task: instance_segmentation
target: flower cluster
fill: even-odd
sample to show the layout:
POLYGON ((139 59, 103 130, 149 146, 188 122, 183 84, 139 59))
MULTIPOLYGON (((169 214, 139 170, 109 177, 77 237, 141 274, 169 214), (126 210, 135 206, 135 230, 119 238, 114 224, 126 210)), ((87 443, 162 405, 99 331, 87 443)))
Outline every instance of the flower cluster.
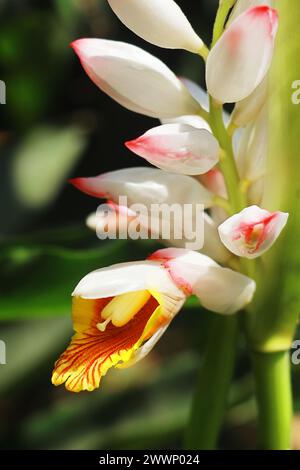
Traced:
MULTIPOLYGON (((223 314, 235 313, 251 302, 256 284, 238 261, 242 258, 256 258, 270 248, 287 222, 288 215, 279 211, 271 212, 263 208, 267 150, 268 71, 271 64, 279 16, 268 0, 241 0, 231 3, 233 7, 222 23, 217 15, 212 46, 209 50, 194 30, 179 6, 172 0, 107 0, 113 11, 126 26, 148 42, 164 48, 183 49, 201 56, 206 63, 206 79, 207 93, 188 79, 180 79, 161 61, 143 50, 130 44, 103 39, 78 39, 72 46, 88 76, 100 89, 129 110, 159 119, 161 124, 124 145, 157 168, 143 167, 120 170, 89 178, 76 178, 71 181, 75 187, 94 197, 107 199, 118 214, 117 223, 135 215, 118 205, 119 196, 126 196, 129 204, 142 203, 149 207, 155 202, 203 204, 206 210, 204 217, 205 236, 202 253, 185 250, 185 240, 169 240, 172 247, 157 251, 145 261, 125 263, 94 271, 82 279, 73 292, 73 319, 75 334, 69 346, 56 363, 52 380, 55 385, 64 383, 70 391, 95 390, 110 367, 132 364, 144 357, 156 343, 189 296, 195 294, 206 309, 223 314), (234 103, 231 117, 223 109, 224 103, 234 103)), ((90 227, 96 227, 98 217, 94 215, 88 218, 90 227)))

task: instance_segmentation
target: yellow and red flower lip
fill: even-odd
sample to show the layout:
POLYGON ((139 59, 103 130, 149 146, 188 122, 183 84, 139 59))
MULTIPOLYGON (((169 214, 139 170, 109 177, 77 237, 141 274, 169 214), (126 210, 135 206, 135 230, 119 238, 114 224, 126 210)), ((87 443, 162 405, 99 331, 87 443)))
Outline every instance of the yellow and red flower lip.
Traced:
POLYGON ((121 363, 135 362, 145 356, 158 340, 185 301, 185 295, 174 283, 166 270, 157 262, 145 261, 134 263, 125 263, 94 271, 81 280, 73 293, 73 321, 75 333, 69 346, 56 363, 52 378, 53 385, 59 385, 65 383, 67 389, 74 392, 78 392, 83 390, 92 391, 99 386, 101 377, 105 375, 108 369, 121 363), (126 296, 135 292, 146 300, 134 307, 138 311, 125 311, 125 323, 114 323, 114 317, 110 318, 103 314, 114 301, 120 311, 116 311, 119 317, 124 314, 124 302, 127 309, 131 307, 126 296))

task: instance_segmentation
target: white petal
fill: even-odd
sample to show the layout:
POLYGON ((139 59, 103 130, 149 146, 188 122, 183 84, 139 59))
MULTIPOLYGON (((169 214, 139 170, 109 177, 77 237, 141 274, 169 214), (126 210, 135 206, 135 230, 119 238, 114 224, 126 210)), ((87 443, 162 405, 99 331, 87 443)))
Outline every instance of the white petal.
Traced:
POLYGON ((217 265, 204 269, 203 276, 198 276, 198 282, 194 290, 195 293, 205 308, 218 313, 231 314, 243 309, 246 305, 250 303, 254 294, 256 286, 253 280, 246 276, 228 268, 223 268, 217 265))
POLYGON ((227 198, 227 191, 225 182, 224 177, 222 173, 218 168, 214 168, 205 174, 200 176, 199 176, 198 180, 210 191, 215 194, 224 198, 227 198))
POLYGON ((263 80, 269 68, 272 58, 274 46, 274 42, 278 24, 278 16, 276 11, 265 6, 260 6, 248 10, 237 18, 224 33, 208 55, 206 71, 206 79, 208 92, 217 101, 221 103, 231 103, 239 101, 250 95, 263 80))
POLYGON ((203 42, 197 35, 179 6, 172 0, 108 0, 108 2, 115 13, 118 17, 128 28, 147 41, 161 47, 176 49, 185 49, 192 52, 199 53, 203 46, 203 42))
MULTIPOLYGON (((72 296, 79 297, 86 299, 99 299, 117 296, 123 294, 146 290, 150 291, 151 295, 155 297, 159 303, 160 307, 156 314, 164 320, 163 325, 167 326, 180 310, 186 299, 186 294, 174 282, 166 269, 159 263, 155 261, 142 261, 140 262, 131 262, 118 264, 91 272, 82 279, 73 291, 72 296)), ((153 341, 137 355, 141 359, 150 350, 149 346, 153 346, 157 342, 164 330, 158 329, 161 333, 155 333, 153 341)), ((144 330, 145 338, 141 337, 140 341, 149 340, 149 331, 151 331, 151 320, 144 330)))
POLYGON ((138 47, 125 43, 101 39, 81 39, 74 42, 72 46, 79 57, 86 72, 93 82, 102 90, 123 106, 135 112, 158 118, 172 118, 186 114, 197 114, 199 107, 197 102, 193 99, 184 85, 163 62, 138 47))
POLYGON ((213 195, 206 189, 195 179, 191 177, 183 175, 178 175, 157 169, 142 167, 118 170, 94 177, 88 178, 78 178, 71 180, 72 184, 82 191, 92 196, 112 200, 117 204, 125 205, 118 200, 120 196, 127 196, 128 207, 137 203, 144 204, 149 210, 151 204, 203 204, 206 208, 213 205, 213 195))
MULTIPOLYGON (((224 198, 227 198, 227 190, 224 178, 222 173, 217 167, 204 174, 198 177, 198 180, 209 190, 213 193, 224 198)), ((211 220, 212 218, 213 223, 218 225, 224 221, 227 217, 227 212, 219 206, 215 206, 210 209, 211 220)), ((202 250, 205 254, 207 254, 218 261, 221 261, 211 253, 207 253, 202 250)))
POLYGON ((218 163, 219 157, 219 146, 217 140, 211 133, 204 129, 200 130, 184 124, 168 124, 156 127, 150 130, 140 137, 132 141, 126 143, 126 146, 135 153, 159 168, 164 170, 187 175, 194 175, 206 173, 218 163))
POLYGON ((238 127, 243 127, 252 122, 258 115, 262 108, 265 103, 267 97, 268 81, 266 76, 265 78, 261 83, 248 97, 243 100, 239 101, 235 106, 232 115, 231 119, 234 125, 238 127))
POLYGON ((255 258, 261 255, 269 249, 277 239, 287 222, 288 214, 281 212, 270 212, 254 205, 244 209, 239 213, 234 215, 226 220, 223 224, 219 226, 219 231, 220 237, 225 246, 233 253, 240 257, 255 258))
POLYGON ((197 115, 185 115, 176 118, 170 119, 162 119, 161 122, 163 124, 175 124, 173 123, 184 124, 193 127, 197 129, 205 129, 211 133, 211 129, 208 123, 201 117, 197 115))
MULTIPOLYGON (((205 111, 209 112, 209 98, 208 93, 204 90, 197 84, 191 80, 184 77, 179 78, 186 87, 190 93, 192 97, 196 100, 205 111)), ((199 129, 205 129, 212 132, 209 124, 205 119, 198 115, 186 115, 171 119, 161 119, 162 124, 179 123, 186 124, 199 129)), ((229 124, 230 116, 227 111, 223 110, 223 115, 225 124, 229 124)))
POLYGON ((87 227, 94 231, 96 230, 97 226, 99 226, 99 224, 101 224, 101 228, 104 232, 104 229, 106 224, 106 220, 104 220, 104 218, 97 216, 97 212, 92 212, 86 219, 86 223, 87 227))
POLYGON ((137 217, 137 214, 133 214, 128 211, 127 213, 122 211, 110 209, 109 211, 103 211, 102 205, 101 207, 100 205, 96 212, 89 215, 86 220, 86 224, 91 230, 96 231, 97 235, 101 237, 101 235, 105 233, 109 239, 119 237, 120 233, 127 233, 128 227, 128 223, 132 220, 137 217), (108 233, 110 236, 108 237, 108 233))
POLYGON ((150 261, 134 262, 122 263, 96 270, 86 275, 78 284, 72 294, 74 296, 78 296, 88 299, 97 299, 111 297, 129 292, 134 292, 142 290, 151 290, 171 296, 173 298, 181 300, 185 297, 181 291, 172 280, 167 271, 159 263, 150 261))
MULTIPOLYGON (((170 243, 174 245, 191 249, 201 249, 204 241, 204 250, 207 244, 203 238, 205 234, 206 216, 203 210, 203 206, 210 206, 214 204, 213 195, 202 186, 196 179, 182 175, 177 175, 159 170, 148 168, 133 168, 128 170, 121 170, 109 173, 93 178, 78 178, 72 181, 75 186, 85 193, 96 197, 108 199, 110 203, 126 206, 134 216, 126 219, 123 215, 114 223, 107 228, 105 234, 113 232, 113 238, 119 238, 121 228, 122 238, 127 235, 131 238, 146 238, 159 239, 164 243, 170 243)), ((101 238, 104 224, 101 217, 97 234, 101 238)), ((208 243, 213 246, 213 236, 208 243)), ((92 221, 95 227, 95 217, 92 221)), ((221 249, 215 255, 221 254, 221 249)), ((99 208, 101 213, 102 204, 99 208)))
POLYGON ((255 290, 255 282, 249 278, 237 272, 222 267, 206 256, 192 251, 171 248, 160 250, 152 255, 150 259, 155 259, 160 260, 169 271, 174 281, 188 292, 192 293, 198 296, 203 306, 209 310, 219 313, 233 313, 241 309, 251 301, 255 290))
POLYGON ((245 179, 252 183, 256 181, 265 175, 268 150, 268 120, 267 107, 264 107, 259 114, 257 119, 251 124, 250 124, 243 130, 241 138, 238 145, 236 160, 241 178, 245 179))
MULTIPOLYGON (((231 254, 225 247, 222 243, 219 236, 218 230, 218 226, 214 220, 205 212, 203 213, 204 221, 204 233, 203 248, 194 251, 198 251, 212 258, 218 262, 224 264, 227 262, 231 254)), ((182 239, 171 237, 169 241, 161 240, 164 245, 169 247, 182 248, 186 249, 190 247, 191 240, 183 236, 182 239)), ((194 219, 191 224, 192 228, 196 226, 194 219)))
POLYGON ((209 111, 209 98, 208 94, 203 88, 193 81, 185 77, 180 77, 180 79, 189 91, 192 96, 201 106, 205 111, 209 111))
POLYGON ((247 195, 249 204, 254 205, 261 205, 265 191, 265 178, 261 177, 251 184, 249 188, 248 193, 247 195))
POLYGON ((247 200, 250 205, 259 205, 262 203, 265 185, 265 176, 268 151, 268 129, 267 108, 263 107, 255 121, 244 128, 238 129, 234 134, 234 149, 235 157, 240 177, 248 183, 249 187, 247 194, 247 200))
MULTIPOLYGON (((226 262, 230 256, 230 252, 225 248, 220 239, 218 231, 218 228, 213 215, 211 217, 205 213, 204 218, 204 243, 203 247, 200 251, 205 255, 210 257, 216 261, 222 263, 226 263, 226 262)), ((212 209, 214 212, 215 208, 212 209)))
POLYGON ((248 9, 258 6, 265 5, 270 7, 274 6, 274 1, 270 0, 238 0, 235 5, 233 9, 229 19, 227 25, 230 25, 237 17, 243 13, 248 9))

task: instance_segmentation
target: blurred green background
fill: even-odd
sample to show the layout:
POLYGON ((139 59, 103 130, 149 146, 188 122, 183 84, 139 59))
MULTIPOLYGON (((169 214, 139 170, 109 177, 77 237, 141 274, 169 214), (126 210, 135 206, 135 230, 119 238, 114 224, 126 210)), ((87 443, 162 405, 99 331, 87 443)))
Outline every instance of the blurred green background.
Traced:
MULTIPOLYGON (((136 137, 155 125, 157 121, 128 112, 103 94, 89 81, 68 43, 79 37, 102 37, 130 42, 145 48, 162 59, 179 75, 185 75, 203 84, 203 66, 198 57, 181 51, 166 51, 147 44, 124 27, 109 9, 106 0, 1 0, 0 5, 1 24, 0 35, 0 79, 5 81, 7 88, 7 104, 1 106, 0 157, 0 322, 0 339, 7 344, 7 365, 0 365, 0 449, 91 449, 180 448, 184 426, 187 422, 191 398, 209 327, 214 315, 203 311, 194 303, 190 303, 175 320, 155 350, 141 363, 131 369, 109 372, 98 392, 72 395, 62 387, 56 388, 51 385, 50 379, 54 361, 66 346, 72 333, 70 313, 70 293, 80 278, 93 269, 116 262, 142 258, 158 246, 152 242, 100 241, 84 226, 85 217, 97 207, 97 200, 82 194, 66 183, 69 177, 90 176, 114 169, 140 165, 140 159, 127 151, 122 142, 136 137)), ((234 383, 231 388, 227 415, 221 441, 221 448, 255 448, 255 409, 252 383, 247 353, 241 341, 234 383)), ((218 0, 178 1, 196 29, 208 43, 218 0)), ((300 381, 299 366, 294 375, 294 385, 298 400, 295 405, 300 409, 300 381)))

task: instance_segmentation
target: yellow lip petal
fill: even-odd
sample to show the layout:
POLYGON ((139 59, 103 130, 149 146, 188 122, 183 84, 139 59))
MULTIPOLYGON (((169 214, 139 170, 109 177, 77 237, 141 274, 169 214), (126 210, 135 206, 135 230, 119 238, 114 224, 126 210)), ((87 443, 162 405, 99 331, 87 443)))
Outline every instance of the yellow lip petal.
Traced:
POLYGON ((119 327, 123 326, 133 318, 145 305, 149 300, 151 295, 148 291, 144 290, 143 291, 131 292, 126 293, 115 297, 105 306, 101 313, 102 319, 106 320, 110 319, 114 326, 119 327))
MULTIPOLYGON (((99 387, 101 378, 105 375, 108 369, 116 365, 120 362, 126 362, 130 360, 134 352, 139 346, 139 341, 142 336, 146 326, 153 313, 157 308, 158 304, 157 300, 151 295, 149 300, 133 318, 123 326, 117 327, 110 322, 104 331, 100 332, 96 325, 99 319, 102 319, 101 314, 97 309, 101 303, 95 304, 93 300, 90 301, 94 317, 89 319, 91 326, 85 331, 81 331, 76 333, 67 349, 56 362, 52 378, 52 384, 57 385, 64 383, 68 391, 79 392, 83 390, 91 391, 99 387)), ((84 311, 89 311, 85 302, 83 302, 84 307, 84 311)))

